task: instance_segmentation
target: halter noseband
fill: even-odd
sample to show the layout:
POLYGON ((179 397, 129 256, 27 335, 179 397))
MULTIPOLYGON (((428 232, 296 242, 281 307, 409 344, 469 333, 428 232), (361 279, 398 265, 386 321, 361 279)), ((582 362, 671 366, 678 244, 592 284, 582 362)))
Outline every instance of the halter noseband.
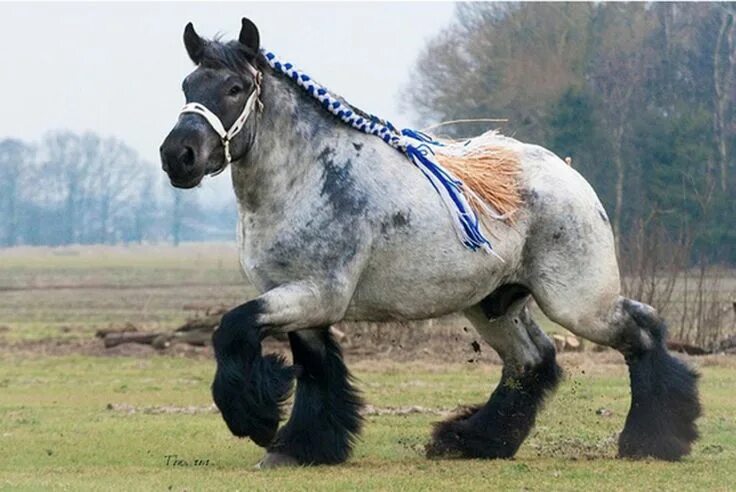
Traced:
MULTIPOLYGON (((226 165, 232 163, 232 157, 230 151, 230 142, 243 128, 254 107, 258 104, 258 110, 262 109, 263 105, 259 99, 261 88, 262 73, 255 69, 251 64, 247 64, 246 67, 253 77, 254 88, 247 100, 242 111, 229 130, 226 130, 220 118, 205 106, 197 102, 186 103, 181 110, 180 115, 186 113, 193 113, 201 115, 210 125, 213 129, 220 137, 224 148, 224 152, 226 160, 226 165)), ((225 169, 224 165, 215 175, 225 169)))

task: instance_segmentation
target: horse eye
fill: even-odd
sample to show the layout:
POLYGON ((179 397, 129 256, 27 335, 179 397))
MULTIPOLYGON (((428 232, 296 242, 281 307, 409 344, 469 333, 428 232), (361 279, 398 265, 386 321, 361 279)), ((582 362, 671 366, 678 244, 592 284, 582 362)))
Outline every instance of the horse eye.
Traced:
POLYGON ((229 94, 231 96, 235 96, 242 92, 244 90, 239 85, 235 85, 230 89, 229 94))

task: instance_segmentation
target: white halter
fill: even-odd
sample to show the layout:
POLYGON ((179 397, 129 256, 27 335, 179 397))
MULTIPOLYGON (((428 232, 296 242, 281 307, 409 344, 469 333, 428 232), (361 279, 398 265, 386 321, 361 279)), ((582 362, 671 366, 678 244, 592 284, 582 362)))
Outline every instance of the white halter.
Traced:
POLYGON ((253 76, 254 89, 248 98, 241 113, 235 121, 229 130, 226 130, 220 118, 205 106, 197 102, 192 102, 184 105, 180 112, 180 115, 186 113, 195 113, 203 116, 216 133, 220 136, 224 149, 225 156, 227 165, 231 163, 232 159, 229 146, 232 138, 240 132, 244 126, 247 119, 253 110, 254 106, 258 105, 259 110, 263 108, 259 98, 261 87, 262 74, 251 65, 247 63, 247 68, 253 76))

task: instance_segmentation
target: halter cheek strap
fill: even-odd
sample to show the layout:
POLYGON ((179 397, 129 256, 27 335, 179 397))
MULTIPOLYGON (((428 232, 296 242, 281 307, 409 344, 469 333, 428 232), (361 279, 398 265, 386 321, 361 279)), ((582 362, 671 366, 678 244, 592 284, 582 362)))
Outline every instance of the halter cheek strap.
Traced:
POLYGON ((232 157, 230 151, 230 142, 242 129, 253 110, 257 105, 259 110, 263 108, 259 97, 261 90, 261 84, 262 74, 252 66, 248 65, 249 70, 253 76, 254 84, 254 88, 247 100, 242 111, 231 127, 227 131, 218 116, 201 103, 193 102, 184 105, 179 114, 190 113, 200 114, 210 125, 213 129, 220 137, 224 148, 224 152, 227 164, 232 163, 232 157))

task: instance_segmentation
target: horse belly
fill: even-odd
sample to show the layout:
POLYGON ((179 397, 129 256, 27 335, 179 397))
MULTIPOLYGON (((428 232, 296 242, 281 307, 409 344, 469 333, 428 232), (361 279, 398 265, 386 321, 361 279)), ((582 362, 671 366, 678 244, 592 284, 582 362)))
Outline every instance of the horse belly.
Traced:
POLYGON ((418 248, 396 255, 389 254, 385 251, 367 266, 360 279, 346 315, 346 319, 375 321, 431 318, 458 311, 477 303, 497 287, 502 277, 502 262, 482 251, 472 252, 465 249, 452 237, 459 247, 451 244, 452 255, 435 254, 439 250, 418 248))

